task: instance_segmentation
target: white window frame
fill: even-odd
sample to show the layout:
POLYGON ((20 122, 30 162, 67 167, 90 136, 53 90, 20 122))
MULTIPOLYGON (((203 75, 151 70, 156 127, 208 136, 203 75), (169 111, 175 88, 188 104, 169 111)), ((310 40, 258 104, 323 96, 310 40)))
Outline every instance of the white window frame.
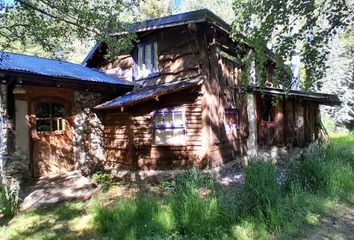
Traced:
POLYGON ((152 119, 153 141, 153 145, 160 146, 184 146, 186 143, 186 125, 185 110, 180 108, 167 108, 163 109, 155 110, 152 114, 152 119), (161 141, 162 142, 158 142, 156 138, 157 136, 157 131, 159 131, 163 133, 165 131, 172 131, 174 135, 174 133, 179 131, 183 131, 183 134, 180 135, 180 140, 178 141, 178 137, 176 137, 175 141, 170 139, 169 141, 166 137, 166 139, 161 141), (182 117, 181 123, 175 123, 174 120, 175 113, 181 113, 182 117), (154 121, 157 119, 155 119, 158 114, 163 115, 163 122, 162 124, 158 124, 154 121), (172 124, 169 124, 165 122, 165 116, 169 114, 172 114, 172 124))

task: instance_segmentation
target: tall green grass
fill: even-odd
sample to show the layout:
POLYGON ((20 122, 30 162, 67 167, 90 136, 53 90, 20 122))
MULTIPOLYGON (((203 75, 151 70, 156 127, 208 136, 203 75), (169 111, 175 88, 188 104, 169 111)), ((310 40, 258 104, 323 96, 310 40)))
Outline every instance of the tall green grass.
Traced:
POLYGON ((14 187, 13 189, 9 189, 4 186, 0 184, 0 214, 1 214, 6 218, 10 218, 14 216, 17 212, 20 201, 18 195, 19 187, 14 187))
POLYGON ((170 194, 164 199, 142 193, 133 200, 119 200, 113 206, 106 208, 99 205, 95 208, 95 223, 96 229, 100 234, 114 238, 128 239, 231 239, 266 238, 283 235, 290 236, 298 234, 306 226, 317 223, 331 201, 344 200, 354 192, 353 152, 349 149, 354 140, 350 135, 350 140, 344 143, 343 139, 328 146, 324 146, 315 153, 296 160, 289 160, 285 184, 281 185, 277 182, 277 169, 273 164, 267 161, 255 161, 250 163, 245 172, 245 184, 243 188, 238 190, 221 187, 212 176, 193 170, 178 176, 170 188, 170 194))

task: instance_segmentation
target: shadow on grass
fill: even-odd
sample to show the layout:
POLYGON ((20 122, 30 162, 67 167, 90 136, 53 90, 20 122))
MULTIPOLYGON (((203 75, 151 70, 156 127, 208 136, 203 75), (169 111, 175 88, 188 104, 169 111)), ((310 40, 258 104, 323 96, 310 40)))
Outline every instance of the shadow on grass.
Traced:
POLYGON ((42 207, 34 210, 30 210, 26 212, 20 213, 19 217, 21 220, 21 214, 24 220, 22 224, 31 224, 31 226, 26 226, 24 230, 15 231, 14 233, 10 235, 8 239, 47 239, 51 240, 58 239, 75 239, 75 233, 71 229, 69 225, 69 221, 81 215, 81 211, 75 204, 72 203, 68 204, 64 204, 58 207, 50 206, 52 207, 42 207), (30 222, 31 217, 34 217, 39 220, 35 222, 30 222))

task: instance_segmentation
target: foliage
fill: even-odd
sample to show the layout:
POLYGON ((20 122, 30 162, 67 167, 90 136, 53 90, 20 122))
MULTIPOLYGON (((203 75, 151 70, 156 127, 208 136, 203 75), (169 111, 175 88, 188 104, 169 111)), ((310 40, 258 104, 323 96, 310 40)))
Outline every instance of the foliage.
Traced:
POLYGON ((180 2, 176 8, 178 8, 174 11, 181 12, 185 12, 197 10, 206 8, 212 11, 218 16, 230 25, 234 18, 234 13, 232 7, 233 0, 182 0, 184 1, 180 1, 180 2))
MULTIPOLYGON (((236 40, 242 40, 238 32, 243 33, 246 38, 248 43, 254 48, 257 55, 257 60, 259 65, 264 66, 266 57, 261 57, 267 54, 264 50, 268 46, 277 56, 289 61, 294 50, 301 50, 301 55, 305 68, 305 80, 302 87, 307 90, 314 89, 321 86, 320 79, 324 78, 325 63, 328 53, 326 46, 330 38, 336 34, 338 29, 347 27, 352 20, 353 6, 349 1, 324 0, 298 1, 278 1, 270 0, 266 1, 248 0, 235 0, 233 8, 235 12, 235 19, 233 23, 233 38, 236 40)), ((282 76, 275 76, 279 78, 282 76)))
POLYGON ((91 175, 91 178, 95 180, 102 188, 104 190, 108 190, 112 184, 113 182, 113 180, 111 174, 106 173, 102 171, 99 170, 95 172, 91 175))
POLYGON ((19 186, 13 187, 15 188, 9 189, 1 184, 0 187, 0 214, 1 214, 6 218, 10 218, 16 214, 18 209, 19 203, 18 190, 19 192, 19 186))
MULTIPOLYGON (((76 50, 79 46, 92 45, 92 43, 102 40, 107 43, 109 50, 107 57, 112 58, 118 55, 121 51, 125 51, 132 46, 132 42, 135 38, 135 35, 129 31, 127 23, 148 18, 161 16, 171 13, 171 3, 167 0, 141 1, 120 0, 118 1, 108 0, 80 1, 64 0, 52 2, 52 1, 15 0, 12 5, 0 6, 0 48, 30 54, 32 51, 27 51, 27 47, 34 47, 36 55, 48 56, 60 59, 69 59, 71 50, 76 50), (118 37, 112 37, 112 33, 128 32, 124 36, 118 37), (22 47, 18 48, 13 46, 14 42, 22 47)), ((78 59, 71 57, 74 61, 78 62, 78 59)), ((78 52, 82 57, 85 53, 78 52)))

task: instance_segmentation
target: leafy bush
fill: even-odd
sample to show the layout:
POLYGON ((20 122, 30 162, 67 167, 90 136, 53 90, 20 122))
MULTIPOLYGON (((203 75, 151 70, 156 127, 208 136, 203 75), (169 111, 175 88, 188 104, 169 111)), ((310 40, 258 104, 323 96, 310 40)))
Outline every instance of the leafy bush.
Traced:
POLYGON ((9 218, 15 215, 17 212, 20 201, 19 200, 18 194, 19 190, 19 186, 15 187, 14 188, 10 190, 4 186, 0 184, 0 213, 2 213, 5 218, 9 218))

